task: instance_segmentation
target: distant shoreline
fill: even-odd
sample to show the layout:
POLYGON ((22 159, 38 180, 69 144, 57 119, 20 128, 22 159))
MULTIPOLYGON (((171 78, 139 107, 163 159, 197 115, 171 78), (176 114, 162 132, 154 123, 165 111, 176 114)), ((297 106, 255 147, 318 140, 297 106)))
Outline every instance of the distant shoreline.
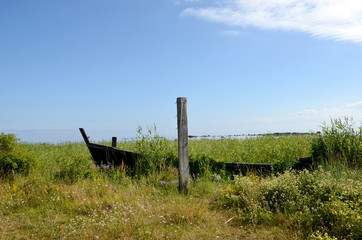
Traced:
POLYGON ((188 138, 191 139, 199 139, 218 138, 222 139, 231 138, 239 138, 254 137, 273 136, 277 137, 284 136, 307 136, 315 134, 319 134, 320 132, 313 133, 311 132, 277 132, 273 133, 269 133, 249 134, 244 134, 224 135, 198 135, 200 136, 194 135, 189 135, 188 138))
MULTIPOLYGON (((27 143, 47 143, 54 144, 74 142, 84 142, 78 129, 73 129, 71 130, 4 130, 0 131, 6 133, 4 134, 12 133, 16 135, 16 137, 20 138, 20 142, 27 143)), ((271 136, 277 137, 284 136, 305 136, 315 134, 311 132, 276 132, 274 133, 254 133, 219 135, 206 134, 202 135, 193 135, 191 134, 187 137, 191 140, 206 139, 242 139, 250 137, 254 137, 271 136)), ((136 141, 138 136, 131 136, 131 131, 127 132, 116 130, 90 130, 86 132, 90 136, 90 140, 94 142, 106 142, 110 141, 113 136, 117 137, 119 141, 136 141)), ((161 134, 159 135, 168 139, 173 140, 177 139, 177 136, 172 136, 168 135, 163 136, 161 134)))

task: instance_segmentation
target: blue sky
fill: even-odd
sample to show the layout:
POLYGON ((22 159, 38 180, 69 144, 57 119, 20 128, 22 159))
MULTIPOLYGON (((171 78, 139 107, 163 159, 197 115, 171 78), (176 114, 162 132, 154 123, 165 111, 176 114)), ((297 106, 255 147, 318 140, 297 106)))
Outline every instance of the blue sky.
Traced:
POLYGON ((161 136, 176 137, 176 97, 188 97, 189 134, 196 135, 207 134, 218 135, 294 131, 318 131, 322 122, 334 118, 349 116, 359 125, 362 118, 362 2, 355 0, 279 0, 261 1, 231 0, 219 1, 197 0, 107 0, 67 0, 57 1, 39 0, 25 1, 2 0, 0 4, 0 102, 1 106, 0 123, 0 132, 14 132, 24 141, 82 141, 78 128, 84 127, 94 141, 114 137, 122 138, 135 137, 138 125, 145 128, 156 125, 161 136))

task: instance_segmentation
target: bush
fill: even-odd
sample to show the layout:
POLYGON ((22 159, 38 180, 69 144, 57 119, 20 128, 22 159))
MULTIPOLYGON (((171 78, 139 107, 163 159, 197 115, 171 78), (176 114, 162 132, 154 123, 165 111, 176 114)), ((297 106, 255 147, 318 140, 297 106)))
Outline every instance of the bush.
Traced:
POLYGON ((5 178, 11 177, 15 174, 23 174, 27 175, 31 169, 35 164, 35 156, 24 151, 17 143, 18 139, 16 138, 14 134, 7 134, 1 133, 0 138, 0 175, 5 178))
POLYGON ((307 236, 313 232, 320 231, 328 233, 331 237, 335 237, 345 239, 362 239, 362 184, 360 180, 355 180, 351 179, 346 176, 339 178, 333 177, 330 173, 321 168, 313 172, 307 170, 297 173, 293 171, 288 171, 276 177, 264 178, 260 178, 253 175, 247 176, 236 176, 232 184, 225 188, 222 192, 222 201, 224 205, 233 207, 242 212, 241 216, 245 222, 256 224, 264 222, 269 222, 270 224, 282 214, 292 228, 299 226, 301 231, 307 236))
POLYGON ((338 119, 331 120, 330 127, 325 122, 322 127, 322 133, 312 140, 312 155, 315 163, 319 163, 333 161, 343 161, 343 162, 359 166, 362 166, 362 128, 355 129, 353 124, 352 119, 346 118, 344 120, 338 119))
POLYGON ((71 184, 75 182, 79 179, 92 178, 96 171, 94 171, 96 167, 95 167, 89 159, 85 159, 81 157, 77 156, 73 156, 75 157, 63 157, 56 159, 57 165, 57 166, 54 170, 54 175, 55 179, 64 181, 69 184, 71 184), (93 170, 92 168, 93 165, 93 170))
POLYGON ((142 127, 139 127, 137 131, 138 132, 135 151, 141 155, 137 162, 136 167, 136 174, 141 175, 147 175, 155 173, 158 171, 167 169, 168 167, 177 165, 177 149, 175 149, 175 145, 169 140, 165 138, 158 135, 156 126, 152 127, 154 128, 149 128, 146 134, 143 133, 142 127))

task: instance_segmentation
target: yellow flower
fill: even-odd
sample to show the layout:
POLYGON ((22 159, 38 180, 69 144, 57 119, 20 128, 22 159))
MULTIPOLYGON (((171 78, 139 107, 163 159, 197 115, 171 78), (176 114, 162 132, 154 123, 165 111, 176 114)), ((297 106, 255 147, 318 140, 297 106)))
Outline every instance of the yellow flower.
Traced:
POLYGON ((13 193, 17 192, 18 188, 18 186, 17 185, 13 185, 12 190, 12 192, 15 192, 13 193))

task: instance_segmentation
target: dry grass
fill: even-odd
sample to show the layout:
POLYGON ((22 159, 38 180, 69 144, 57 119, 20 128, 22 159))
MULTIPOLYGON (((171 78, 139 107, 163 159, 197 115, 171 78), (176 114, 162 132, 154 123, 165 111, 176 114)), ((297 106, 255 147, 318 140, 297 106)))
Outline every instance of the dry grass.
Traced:
POLYGON ((202 186, 193 185, 193 189, 189 195, 179 195, 176 186, 170 186, 163 188, 147 185, 144 181, 121 184, 112 183, 104 179, 85 179, 71 185, 61 184, 50 184, 35 182, 30 183, 18 178, 12 183, 2 183, 0 189, 1 198, 0 223, 0 239, 296 239, 289 230, 268 226, 264 228, 240 225, 234 217, 233 211, 211 208, 212 204, 210 200, 216 192, 211 191, 219 186, 214 183, 206 183, 199 182, 202 186), (206 184, 211 189, 207 194, 201 195, 196 192, 200 188, 205 188, 206 184))

